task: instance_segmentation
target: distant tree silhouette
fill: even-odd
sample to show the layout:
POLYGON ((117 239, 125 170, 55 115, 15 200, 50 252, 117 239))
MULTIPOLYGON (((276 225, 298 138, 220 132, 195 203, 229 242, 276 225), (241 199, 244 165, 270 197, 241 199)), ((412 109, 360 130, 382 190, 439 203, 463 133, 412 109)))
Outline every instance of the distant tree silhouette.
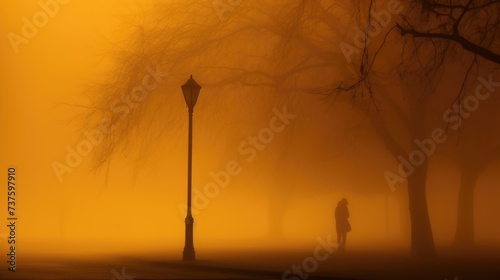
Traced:
POLYGON ((456 229, 454 240, 454 245, 466 248, 474 245, 474 209, 475 191, 477 187, 478 180, 484 171, 498 163, 500 159, 500 147, 498 129, 500 125, 500 121, 497 108, 499 104, 498 96, 493 92, 487 101, 482 101, 480 109, 474 112, 466 112, 467 119, 463 119, 460 131, 450 132, 450 145, 446 146, 449 157, 453 159, 458 167, 461 177, 461 181, 459 186, 456 229))

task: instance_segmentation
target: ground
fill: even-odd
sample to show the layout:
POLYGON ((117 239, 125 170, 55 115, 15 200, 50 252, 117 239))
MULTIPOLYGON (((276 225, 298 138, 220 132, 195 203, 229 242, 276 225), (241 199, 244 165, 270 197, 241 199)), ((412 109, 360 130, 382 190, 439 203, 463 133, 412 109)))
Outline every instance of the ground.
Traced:
POLYGON ((267 251, 256 249, 235 250, 228 249, 223 250, 197 253, 197 261, 182 261, 171 252, 163 252, 115 255, 109 254, 91 254, 83 256, 74 254, 32 254, 17 259, 17 272, 9 272, 5 264, 0 273, 0 279, 109 279, 113 280, 168 279, 310 279, 406 279, 433 280, 500 279, 500 254, 482 253, 461 255, 453 252, 443 253, 437 259, 416 262, 404 253, 380 253, 361 251, 334 252, 330 255, 322 254, 319 261, 313 251, 303 251, 279 250, 267 251), (286 274, 286 270, 293 270, 294 266, 301 266, 302 275, 286 274), (313 272, 306 274, 304 266, 313 272))

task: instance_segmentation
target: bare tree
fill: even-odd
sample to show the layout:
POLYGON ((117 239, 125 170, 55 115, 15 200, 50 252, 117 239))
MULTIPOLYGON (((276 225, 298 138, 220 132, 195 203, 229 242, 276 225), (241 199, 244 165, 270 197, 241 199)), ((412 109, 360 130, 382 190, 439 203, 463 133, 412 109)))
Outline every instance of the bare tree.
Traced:
MULTIPOLYGON (((305 2, 290 3, 285 1, 242 2, 239 6, 214 6, 217 2, 192 0, 156 4, 150 15, 136 20, 132 19, 131 32, 112 55, 115 59, 115 66, 92 91, 93 100, 86 116, 88 129, 95 129, 104 118, 115 128, 109 133, 103 134, 102 144, 96 147, 93 161, 95 169, 106 168, 114 157, 124 154, 142 164, 155 148, 151 143, 159 143, 159 139, 170 139, 175 137, 182 124, 181 118, 185 115, 183 103, 179 102, 179 87, 191 73, 201 84, 205 108, 198 107, 196 113, 210 112, 210 120, 203 123, 203 131, 197 130, 198 134, 204 134, 204 141, 230 146, 248 136, 248 131, 261 128, 259 124, 268 122, 272 108, 282 108, 285 104, 295 115, 315 110, 302 105, 322 96, 308 94, 330 86, 332 78, 346 71, 343 56, 338 52, 331 52, 330 47, 336 39, 329 33, 323 36, 323 31, 316 28, 319 23, 327 23, 326 32, 333 27, 338 33, 341 29, 337 19, 328 16, 333 8, 328 2, 311 5, 305 2), (158 86, 148 92, 144 99, 129 106, 123 100, 133 99, 134 88, 140 84, 151 67, 165 74, 158 86), (316 8, 324 14, 318 18, 314 16, 316 8), (246 123, 244 130, 234 123, 246 123)), ((275 189, 286 190, 273 198, 281 202, 270 201, 271 236, 280 238, 282 221, 289 196, 294 194, 294 186, 286 185, 286 180, 295 168, 292 155, 295 145, 292 128, 287 128, 285 132, 275 140, 280 143, 274 155, 267 158, 269 171, 263 172, 277 178, 271 183, 275 189)))
MULTIPOLYGON (((456 67, 454 80, 462 84, 457 91, 445 94, 454 94, 455 100, 461 100, 477 74, 498 70, 499 56, 499 46, 498 30, 500 5, 498 1, 476 1, 472 0, 442 1, 379 1, 371 0, 354 2, 362 32, 363 45, 356 49, 351 46, 343 46, 343 52, 350 56, 360 53, 352 63, 355 69, 359 70, 357 76, 335 88, 334 92, 348 91, 355 97, 366 94, 375 106, 382 93, 376 92, 375 85, 381 81, 376 79, 383 74, 401 78, 403 97, 407 102, 405 124, 410 136, 409 141, 426 137, 424 121, 427 114, 426 105, 433 94, 438 94, 436 90, 448 67, 456 67), (381 11, 384 4, 392 15, 386 10, 381 11), (372 39, 374 32, 381 35, 372 39), (396 10, 401 3, 404 8, 396 10), (395 19, 389 24, 390 19, 395 19)), ((408 178, 408 191, 411 221, 412 252, 418 256, 429 256, 435 254, 435 250, 426 202, 426 184, 427 162, 415 167, 414 172, 408 178)), ((393 154, 408 159, 411 151, 419 148, 413 144, 409 149, 402 149, 399 141, 389 134, 384 126, 378 126, 382 137, 393 154)), ((470 222, 459 223, 459 228, 470 227, 470 222)), ((461 194, 460 205, 464 204, 464 197, 468 194, 461 194)), ((462 213, 472 208, 459 206, 462 213)), ((401 112, 397 105, 393 109, 397 112, 401 112)), ((465 186, 460 192, 465 193, 465 186)))
MULTIPOLYGON (((454 245, 460 248, 468 248, 474 245, 475 230, 474 221, 474 207, 475 193, 479 179, 486 170, 494 166, 500 158, 500 145, 497 132, 499 124, 498 104, 498 96, 494 96, 494 88, 490 88, 491 92, 488 89, 478 86, 486 96, 490 96, 485 100, 481 100, 467 101, 475 106, 468 106, 469 108, 476 109, 471 111, 463 110, 461 115, 454 115, 454 121, 453 125, 463 127, 460 131, 450 129, 450 142, 447 146, 447 153, 457 164, 461 177, 458 196, 457 221, 454 241, 454 245)), ((471 100, 476 98, 473 93, 466 96, 471 100)), ((482 186, 488 188, 494 187, 493 186, 482 186)))

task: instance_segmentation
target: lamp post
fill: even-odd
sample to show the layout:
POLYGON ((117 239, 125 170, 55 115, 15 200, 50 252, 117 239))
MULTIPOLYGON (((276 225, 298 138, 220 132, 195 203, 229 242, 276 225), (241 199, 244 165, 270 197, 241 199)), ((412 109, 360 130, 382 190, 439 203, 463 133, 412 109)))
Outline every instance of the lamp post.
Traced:
POLYGON ((187 188, 188 186, 187 195, 187 214, 185 220, 185 245, 183 253, 183 260, 195 260, 195 252, 193 242, 193 228, 194 220, 192 216, 191 205, 191 193, 192 187, 191 183, 192 171, 192 122, 194 107, 197 101, 201 87, 192 77, 192 74, 189 80, 185 84, 181 86, 183 93, 185 101, 188 107, 189 118, 188 139, 188 181, 187 188))

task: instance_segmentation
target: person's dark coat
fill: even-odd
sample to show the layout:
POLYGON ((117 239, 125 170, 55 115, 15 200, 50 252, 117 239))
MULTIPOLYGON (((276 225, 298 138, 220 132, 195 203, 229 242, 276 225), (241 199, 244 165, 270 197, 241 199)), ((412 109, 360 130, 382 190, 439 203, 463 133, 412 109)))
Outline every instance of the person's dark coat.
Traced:
POLYGON ((338 204, 335 210, 336 226, 336 230, 339 232, 346 232, 350 231, 350 225, 348 220, 349 216, 349 212, 347 206, 347 200, 343 200, 338 203, 338 204))

